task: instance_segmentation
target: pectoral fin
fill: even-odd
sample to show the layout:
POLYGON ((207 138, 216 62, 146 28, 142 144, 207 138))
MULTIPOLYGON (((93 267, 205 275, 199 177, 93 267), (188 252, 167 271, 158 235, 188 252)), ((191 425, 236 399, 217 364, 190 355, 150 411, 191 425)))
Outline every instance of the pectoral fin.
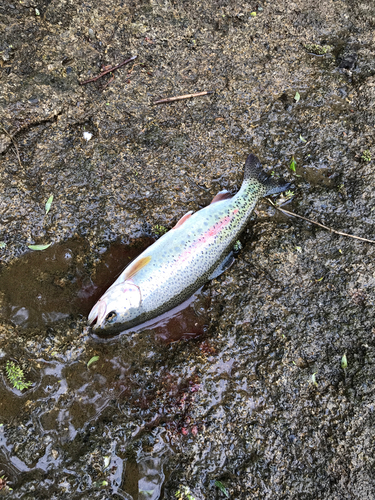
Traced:
POLYGON ((147 256, 140 259, 138 259, 131 264, 125 271, 124 276, 124 281, 128 280, 132 278, 143 268, 151 261, 151 256, 147 256))
POLYGON ((209 277, 210 280, 215 278, 217 277, 229 268, 233 263, 235 259, 234 258, 233 252, 230 252, 229 255, 224 258, 224 259, 217 267, 209 277))

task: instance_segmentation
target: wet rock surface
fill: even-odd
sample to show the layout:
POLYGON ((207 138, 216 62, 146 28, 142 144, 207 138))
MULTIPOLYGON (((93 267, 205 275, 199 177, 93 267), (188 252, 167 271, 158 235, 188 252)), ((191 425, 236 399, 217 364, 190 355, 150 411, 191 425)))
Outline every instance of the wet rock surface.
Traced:
POLYGON ((243 247, 231 269, 207 285, 190 307, 184 327, 153 325, 109 339, 94 338, 85 326, 87 312, 117 272, 164 228, 171 228, 185 212, 206 206, 220 189, 236 190, 241 184, 244 160, 249 152, 257 154, 268 171, 295 184, 287 209, 344 232, 375 240, 373 195, 375 76, 374 39, 375 11, 371 2, 257 2, 97 2, 0 2, 0 106, 0 365, 0 469, 10 482, 12 498, 172 499, 187 486, 195 499, 226 498, 215 482, 220 481, 232 499, 370 499, 375 497, 374 462, 374 245, 334 234, 308 223, 279 213, 262 200, 241 240, 243 247), (5 374, 8 360, 17 362, 33 386, 23 392, 14 388, 5 374), (155 99, 213 89, 215 94, 158 106, 153 105, 155 99), (78 84, 135 55, 136 61, 91 84, 78 84), (53 244, 36 257, 28 249, 29 244, 53 244), (52 193, 54 197, 50 212, 45 215, 45 203, 52 193), (288 168, 294 156, 297 171, 288 168))

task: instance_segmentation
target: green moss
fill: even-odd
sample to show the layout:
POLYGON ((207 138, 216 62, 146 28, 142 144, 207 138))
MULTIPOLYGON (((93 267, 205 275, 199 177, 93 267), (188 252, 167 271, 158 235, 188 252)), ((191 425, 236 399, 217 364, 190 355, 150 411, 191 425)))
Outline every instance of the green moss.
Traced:
POLYGON ((179 500, 195 500, 195 498, 191 493, 190 488, 186 486, 182 486, 175 494, 175 497, 179 500))
POLYGON ((305 47, 306 51, 317 55, 323 55, 332 51, 333 47, 329 45, 308 44, 304 44, 304 49, 305 47))
POLYGON ((153 228, 153 233, 154 233, 159 237, 160 237, 168 231, 168 230, 165 226, 156 224, 153 228))
POLYGON ((366 162, 370 162, 372 158, 371 155, 370 150, 364 150, 362 154, 361 159, 366 162))
POLYGON ((241 248, 242 250, 242 245, 240 241, 238 240, 237 240, 234 245, 233 250, 236 253, 240 252, 241 248))
POLYGON ((8 360, 6 364, 6 371, 7 377, 9 381, 13 386, 15 388, 21 391, 28 388, 32 385, 32 382, 25 382, 25 376, 23 371, 20 366, 16 365, 13 361, 8 360))

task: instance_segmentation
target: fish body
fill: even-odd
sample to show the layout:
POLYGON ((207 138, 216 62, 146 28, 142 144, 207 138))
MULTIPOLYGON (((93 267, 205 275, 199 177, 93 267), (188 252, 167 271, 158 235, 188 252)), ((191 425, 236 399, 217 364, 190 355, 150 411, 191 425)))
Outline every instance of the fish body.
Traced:
POLYGON ((183 216, 176 226, 155 242, 128 266, 94 306, 89 315, 88 320, 94 331, 102 333, 112 333, 130 328, 158 316, 184 301, 209 280, 222 272, 229 260, 234 244, 245 227, 257 202, 261 197, 285 191, 290 185, 283 180, 270 179, 263 170, 257 157, 251 154, 246 159, 243 184, 236 195, 223 191, 217 194, 211 204, 195 213, 189 212, 183 216))

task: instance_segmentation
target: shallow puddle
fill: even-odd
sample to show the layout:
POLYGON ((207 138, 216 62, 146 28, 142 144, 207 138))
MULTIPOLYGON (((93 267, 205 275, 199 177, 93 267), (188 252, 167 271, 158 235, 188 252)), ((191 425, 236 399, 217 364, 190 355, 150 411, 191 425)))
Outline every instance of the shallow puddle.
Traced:
MULTIPOLYGON (((201 289, 182 304, 161 316, 131 330, 112 337, 102 337, 92 334, 86 338, 86 351, 71 358, 61 358, 58 347, 51 351, 49 356, 41 355, 39 359, 29 359, 27 351, 14 353, 14 361, 17 365, 23 359, 26 379, 32 383, 30 388, 21 392, 13 387, 3 372, 0 388, 0 413, 4 424, 0 428, 0 468, 18 490, 32 476, 36 478, 43 474, 58 474, 64 461, 65 478, 61 482, 67 493, 73 491, 79 478, 73 465, 76 456, 80 457, 85 450, 89 450, 91 467, 98 470, 95 487, 101 488, 107 483, 121 498, 160 499, 166 475, 164 468, 171 454, 169 441, 171 435, 181 437, 198 431, 199 424, 190 421, 189 412, 200 381, 194 374, 184 379, 168 367, 163 357, 170 344, 195 338, 205 333, 209 323, 210 294, 201 289), (90 440, 82 442, 82 436, 89 435, 90 429, 101 425, 109 418, 114 421, 118 418, 128 426, 137 421, 132 433, 135 440, 148 436, 152 443, 149 448, 140 451, 131 459, 123 449, 128 439, 112 439, 112 450, 102 451, 93 446, 90 440), (26 408, 32 408, 32 416, 23 425, 20 433, 23 437, 16 446, 4 433, 12 419, 26 408)), ((114 243, 108 248, 103 248, 92 258, 86 241, 78 239, 55 245, 42 252, 29 252, 0 272, 1 315, 18 328, 25 331, 35 328, 53 332, 60 320, 84 318, 98 299, 117 277, 126 265, 139 255, 154 240, 145 237, 129 245, 114 243)), ((8 359, 2 358, 3 369, 8 359)), ((41 481, 40 489, 48 487, 41 481)))
POLYGON ((78 239, 54 245, 43 251, 30 251, 2 271, 0 275, 0 292, 3 296, 1 311, 3 316, 14 324, 24 327, 36 327, 51 324, 62 319, 79 314, 86 316, 92 305, 112 282, 125 266, 152 242, 151 238, 145 238, 128 247, 115 242, 111 247, 102 249, 101 261, 96 268, 94 277, 92 277, 92 265, 90 261, 88 244, 84 240, 78 239))
MULTIPOLYGON (((95 303, 128 264, 153 242, 152 238, 145 237, 134 242, 130 245, 115 243, 108 248, 102 248, 94 271, 93 266, 88 256, 89 250, 87 243, 83 240, 74 240, 52 246, 44 251, 29 252, 0 273, 0 297, 2 294, 1 315, 16 325, 22 327, 39 327, 52 324, 63 319, 87 315, 95 303)), ((207 319, 205 315, 207 301, 198 291, 194 296, 169 312, 132 330, 154 329, 157 339, 167 343, 203 334, 207 327, 207 319)))

